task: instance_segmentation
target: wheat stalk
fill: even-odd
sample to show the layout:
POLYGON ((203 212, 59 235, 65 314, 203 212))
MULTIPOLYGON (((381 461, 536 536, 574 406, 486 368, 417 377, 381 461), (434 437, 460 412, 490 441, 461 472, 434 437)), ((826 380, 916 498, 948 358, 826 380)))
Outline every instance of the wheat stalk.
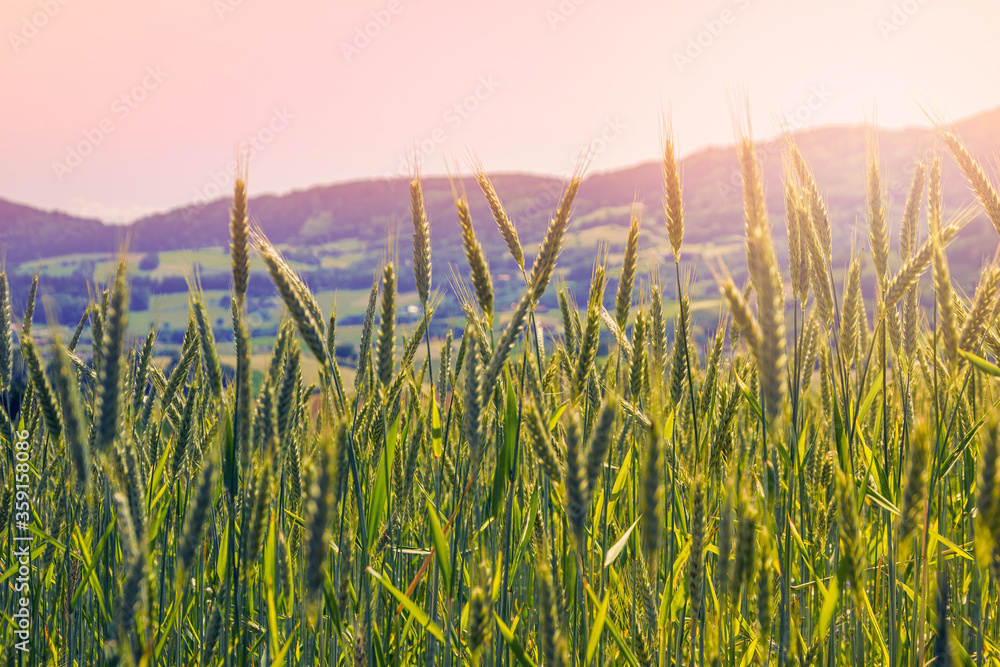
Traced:
POLYGON ((465 389, 463 409, 463 429, 473 463, 472 469, 476 475, 482 455, 482 403, 484 392, 482 381, 480 343, 475 335, 470 335, 465 362, 465 389))
POLYGON ((933 254, 933 276, 937 307, 940 314, 940 319, 945 357, 952 364, 957 363, 959 344, 959 334, 956 321, 950 273, 946 256, 939 236, 935 235, 931 239, 933 254))
POLYGON ((307 568, 306 573, 306 590, 311 597, 317 595, 322 587, 325 570, 327 549, 326 532, 332 510, 333 487, 336 476, 336 458, 330 454, 330 450, 334 443, 346 440, 346 425, 341 422, 334 426, 333 432, 326 434, 318 445, 313 468, 313 477, 305 510, 307 521, 305 529, 306 541, 305 547, 307 568))
POLYGON ((197 488, 193 497, 192 506, 187 516, 184 538, 177 551, 178 566, 181 573, 188 571, 193 563, 196 551, 201 545, 216 485, 215 468, 211 460, 208 460, 202 469, 197 488))
POLYGON ((802 204, 800 195, 790 178, 786 180, 785 193, 785 214, 789 256, 789 266, 793 297, 800 299, 803 303, 808 299, 809 281, 808 266, 809 268, 808 250, 803 239, 802 226, 809 223, 802 204))
POLYGON ((659 427, 655 425, 646 436, 643 464, 641 471, 640 483, 643 514, 642 529, 641 533, 643 552, 647 561, 652 563, 656 562, 662 536, 664 520, 663 513, 664 483, 661 471, 661 438, 659 427))
POLYGON ((510 352, 527 320, 531 304, 531 292, 526 290, 520 298, 507 325, 499 338, 486 366, 483 375, 484 390, 491 392, 494 385, 498 379, 510 352))
POLYGON ((52 375, 54 388, 59 403, 64 438, 77 474, 78 486, 85 491, 90 481, 91 465, 86 419, 83 409, 75 368, 69 358, 69 352, 57 338, 53 343, 52 375))
POLYGON ((861 261, 859 256, 853 255, 844 288, 844 303, 841 313, 839 342, 844 360, 849 364, 859 350, 861 331, 861 327, 865 326, 862 312, 861 275, 861 261))
POLYGON ((898 540, 902 548, 906 550, 923 514, 923 505, 926 495, 927 472, 929 447, 927 429, 917 431, 911 439, 905 479, 905 485, 902 497, 901 518, 898 527, 898 540))
MULTIPOLYGON (((704 488, 700 480, 696 480, 693 485, 688 566, 687 571, 688 596, 692 610, 692 619, 698 619, 703 603, 703 593, 702 576, 703 568, 705 531, 706 525, 704 488)), ((696 628, 697 623, 692 623, 692 629, 696 628)))
POLYGON ((570 407, 566 413, 566 426, 565 443, 566 461, 563 482, 566 499, 566 513, 568 522, 576 541, 577 548, 582 551, 585 547, 585 535, 590 503, 590 485, 588 481, 587 458, 582 425, 579 416, 574 408, 570 407))

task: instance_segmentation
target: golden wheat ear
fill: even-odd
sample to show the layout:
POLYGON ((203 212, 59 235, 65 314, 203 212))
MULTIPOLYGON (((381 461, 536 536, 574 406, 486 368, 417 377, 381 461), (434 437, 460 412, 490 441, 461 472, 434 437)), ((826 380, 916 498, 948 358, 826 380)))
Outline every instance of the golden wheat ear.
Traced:
POLYGON ((889 241, 886 218, 885 201, 885 193, 879 160, 879 151, 876 131, 873 127, 869 132, 867 164, 866 196, 869 242, 879 284, 884 285, 887 279, 888 269, 889 241))
POLYGON ((748 122, 746 129, 740 127, 738 153, 743 184, 747 263, 754 290, 757 294, 757 318, 762 334, 757 347, 756 358, 768 419, 771 423, 781 411, 785 385, 784 374, 786 365, 783 282, 775 253, 767 211, 762 176, 748 122))
POLYGON ((996 313, 1000 303, 997 296, 1000 291, 1000 267, 995 257, 991 264, 985 268, 976 289, 975 293, 960 334, 959 349, 977 354, 981 342, 989 327, 991 322, 995 322, 996 313))
POLYGON ((682 186, 678 155, 675 143, 675 136, 672 120, 669 113, 661 121, 661 129, 663 149, 662 160, 662 173, 664 185, 664 210, 666 221, 667 234, 670 242, 675 261, 679 261, 684 232, 684 219, 682 186))
POLYGON ((972 155, 965 144, 952 130, 939 126, 936 131, 961 169, 977 198, 981 203, 996 231, 1000 235, 1000 194, 980 164, 972 155))

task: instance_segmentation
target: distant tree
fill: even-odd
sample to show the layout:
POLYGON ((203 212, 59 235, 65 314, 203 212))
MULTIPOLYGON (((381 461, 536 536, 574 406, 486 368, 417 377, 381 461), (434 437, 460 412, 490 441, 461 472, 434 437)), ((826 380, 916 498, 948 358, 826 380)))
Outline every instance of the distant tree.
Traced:
POLYGON ((356 363, 358 359, 358 352, 355 347, 355 346, 347 344, 342 344, 335 347, 335 355, 337 359, 356 363))
POLYGON ((147 252, 140 261, 138 265, 139 270, 146 271, 152 271, 159 267, 159 257, 157 252, 147 252))
POLYGON ((144 286, 134 286, 130 292, 130 310, 136 312, 147 311, 149 308, 151 294, 149 288, 144 286))

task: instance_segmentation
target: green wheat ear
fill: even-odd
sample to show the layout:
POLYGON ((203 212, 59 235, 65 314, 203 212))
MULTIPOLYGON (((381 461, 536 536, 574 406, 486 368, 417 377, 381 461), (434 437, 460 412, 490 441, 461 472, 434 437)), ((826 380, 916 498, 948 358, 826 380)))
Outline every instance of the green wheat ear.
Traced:
POLYGON ((550 222, 540 246, 532 267, 528 283, 531 287, 533 300, 536 301, 541 298, 548 286, 558 257, 560 253, 563 238, 568 228, 572 206, 582 181, 582 164, 568 184, 565 190, 555 215, 550 222))
POLYGON ((377 378, 384 390, 391 383, 394 364, 395 338, 395 327, 396 315, 395 311, 396 285, 394 268, 392 263, 387 263, 383 270, 382 287, 382 297, 379 324, 379 334, 376 344, 376 372, 377 378))
POLYGON ((214 464, 209 459, 202 469, 196 492, 193 497, 188 516, 183 540, 177 552, 180 572, 187 572, 193 563, 196 551, 201 545, 206 523, 208 518, 216 483, 214 464))
POLYGON ((12 372, 12 357, 11 306, 9 289, 6 271, 1 271, 0 276, 0 392, 6 392, 10 387, 12 372))
POLYGON ((741 129, 738 151, 743 185, 746 240, 746 258, 752 284, 757 297, 757 318, 762 332, 755 353, 768 421, 773 422, 782 409, 785 386, 784 376, 786 363, 783 283, 775 252, 766 205, 762 176, 754 145, 748 129, 745 135, 741 129))
POLYGON ((524 252, 515 225, 508 215, 494 186, 481 162, 474 156, 472 164, 476 180, 486 199, 499 231, 510 253, 520 270, 524 271, 524 252))
POLYGON ((616 298, 615 321, 620 329, 624 329, 627 323, 632 303, 632 294, 636 267, 638 259, 638 248, 640 225, 640 218, 638 206, 634 202, 618 286, 616 298))
POLYGON ((656 563, 663 532, 664 510, 663 503, 665 488, 661 468, 662 438, 659 426, 654 423, 652 428, 643 439, 644 443, 643 462, 639 483, 641 487, 641 495, 644 519, 641 523, 643 552, 648 563, 656 563))
POLYGON ((101 362, 98 376, 97 423, 97 447, 99 451, 106 451, 114 440, 118 431, 118 420, 121 408, 119 395, 121 382, 122 360, 127 324, 128 292, 126 277, 126 263, 124 255, 119 261, 114 280, 109 293, 107 312, 103 327, 103 343, 101 347, 101 362))
POLYGON ((193 304, 201 346, 202 362, 207 373, 209 386, 216 397, 220 397, 222 392, 222 376, 211 319, 202 295, 196 295, 193 304))
POLYGON ((418 171, 410 178, 410 208, 413 227, 413 264, 415 284, 421 303, 426 306, 428 302, 431 288, 432 272, 432 264, 430 238, 430 226, 425 207, 421 182, 418 171))
POLYGON ((325 341, 324 321, 314 297, 300 278, 288 265, 271 243, 262 234, 255 234, 255 241, 258 252, 265 263, 272 279, 301 336, 322 367, 327 365, 328 357, 325 341))
POLYGON ((249 239, 250 233, 247 209, 246 174, 246 164, 240 167, 235 180, 232 206, 230 212, 230 252, 235 293, 241 308, 245 301, 249 277, 250 266, 249 257, 249 239))
POLYGON ((477 303, 488 319, 492 320, 494 305, 494 291, 488 263, 483 248, 477 237, 473 226, 470 209, 465 196, 455 193, 455 203, 458 214, 461 234, 465 256, 470 268, 470 278, 473 285, 477 303))

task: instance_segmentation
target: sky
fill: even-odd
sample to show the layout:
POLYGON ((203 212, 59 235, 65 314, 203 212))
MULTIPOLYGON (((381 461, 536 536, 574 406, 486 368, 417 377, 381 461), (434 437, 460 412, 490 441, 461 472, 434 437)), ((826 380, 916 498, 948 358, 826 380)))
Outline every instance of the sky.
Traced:
POLYGON ((994 0, 707 0, 699 3, 674 0, 509 0, 505 2, 262 0, 2 0, 0 7, 0 78, 4 100, 0 137, 0 198, 119 223, 153 212, 230 195, 235 155, 250 153, 250 195, 287 192, 335 182, 407 175, 408 158, 417 155, 424 175, 467 170, 472 150, 490 172, 518 171, 566 176, 584 150, 592 153, 590 171, 604 171, 658 159, 664 110, 668 109, 681 153, 733 141, 732 102, 747 93, 756 139, 770 138, 785 124, 793 129, 876 120, 882 129, 927 124, 922 108, 931 107, 952 121, 999 106, 1000 4, 994 0))

